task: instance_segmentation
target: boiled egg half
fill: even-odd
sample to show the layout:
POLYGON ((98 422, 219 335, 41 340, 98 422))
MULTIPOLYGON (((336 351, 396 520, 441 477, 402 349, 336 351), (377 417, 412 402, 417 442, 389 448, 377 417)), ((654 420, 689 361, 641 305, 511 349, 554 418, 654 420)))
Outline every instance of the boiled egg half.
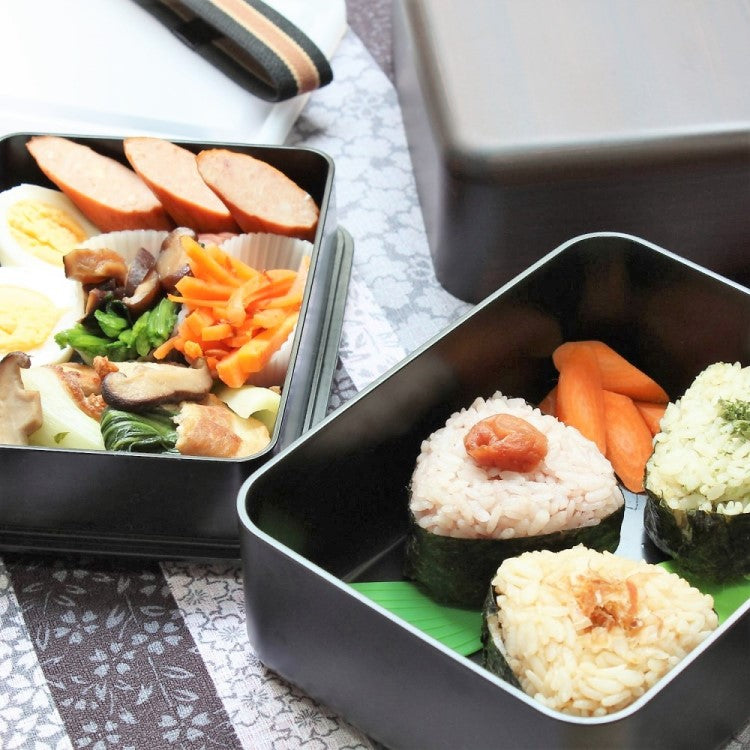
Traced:
POLYGON ((80 283, 66 278, 56 270, 0 267, 0 358, 11 351, 24 351, 30 356, 32 366, 56 363, 69 360, 73 351, 68 347, 62 349, 53 338, 59 331, 72 327, 84 316, 84 295, 80 283))
POLYGON ((85 218, 72 201, 60 191, 30 184, 22 184, 0 193, 0 265, 58 269, 63 272, 63 255, 78 246, 88 238, 99 234, 99 230, 85 218))

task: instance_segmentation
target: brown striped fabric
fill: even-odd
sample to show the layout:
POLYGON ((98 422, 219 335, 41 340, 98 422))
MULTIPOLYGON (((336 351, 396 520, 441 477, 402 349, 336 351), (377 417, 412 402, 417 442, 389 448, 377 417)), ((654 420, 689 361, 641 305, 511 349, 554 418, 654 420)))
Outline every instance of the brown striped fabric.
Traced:
POLYGON ((197 48, 209 42, 255 77, 257 85, 254 93, 273 101, 280 101, 323 87, 332 80, 333 74, 328 60, 311 39, 288 19, 260 0, 160 0, 182 20, 182 25, 175 30, 182 39, 197 48))
POLYGON ((232 749, 242 747, 211 678, 157 564, 55 559, 9 555, 4 562, 29 634, 62 722, 74 748, 120 747, 143 748, 184 747, 232 749))
POLYGON ((287 68, 294 79, 298 93, 312 91, 320 86, 320 75, 312 58, 295 39, 263 13, 244 0, 213 0, 213 4, 220 9, 245 29, 266 44, 271 51, 276 54, 287 68))

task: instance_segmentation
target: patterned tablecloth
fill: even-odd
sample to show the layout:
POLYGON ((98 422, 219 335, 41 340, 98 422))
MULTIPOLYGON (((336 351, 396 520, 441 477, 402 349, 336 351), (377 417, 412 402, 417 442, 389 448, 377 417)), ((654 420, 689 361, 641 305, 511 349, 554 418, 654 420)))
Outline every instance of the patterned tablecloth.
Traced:
MULTIPOLYGON (((8 554, 0 564, 0 748, 15 748, 234 748, 279 750, 305 747, 313 750, 371 748, 374 744, 348 723, 265 668, 255 656, 246 636, 240 563, 145 562, 8 554)), ((335 159, 338 220, 355 238, 355 256, 331 408, 337 407, 468 308, 439 287, 434 277, 391 70, 389 1, 349 0, 350 27, 334 59, 335 83, 313 94, 288 142, 322 149, 335 159)), ((729 750, 750 746, 750 731, 729 743, 729 750)))

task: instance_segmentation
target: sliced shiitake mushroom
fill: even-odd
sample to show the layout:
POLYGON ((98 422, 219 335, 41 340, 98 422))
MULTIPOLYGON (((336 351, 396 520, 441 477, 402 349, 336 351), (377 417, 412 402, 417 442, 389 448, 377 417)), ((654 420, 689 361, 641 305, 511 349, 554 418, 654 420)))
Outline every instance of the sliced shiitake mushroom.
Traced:
POLYGON ((28 445, 28 437, 42 426, 42 411, 39 391, 25 390, 20 372, 22 368, 26 369, 30 367, 30 357, 24 352, 17 351, 6 354, 0 361, 0 443, 14 445, 28 445))
POLYGON ((173 364, 145 362, 111 363, 103 357, 95 357, 93 366, 102 378, 101 394, 107 404, 125 411, 139 411, 163 404, 199 400, 209 393, 213 384, 210 372, 204 360, 199 358, 191 367, 173 364))
POLYGON ((126 278, 128 270, 127 265, 121 255, 112 250, 104 248, 95 249, 85 248, 79 248, 70 251, 63 256, 63 262, 66 276, 85 284, 98 284, 109 279, 115 279, 121 286, 126 278))
POLYGON ((161 291, 160 279, 154 267, 152 268, 134 290, 132 295, 124 297, 121 300, 135 318, 136 317, 151 307, 152 307, 161 291))
POLYGON ((196 239, 197 235, 193 230, 185 227, 178 227, 169 233, 162 243, 156 262, 156 268, 162 286, 167 293, 174 292, 176 283, 184 276, 190 273, 189 260, 181 241, 182 236, 186 236, 196 239))
POLYGON ((153 255, 146 249, 141 247, 137 252, 134 258, 129 265, 125 282, 125 296, 133 296, 137 287, 142 283, 154 266, 156 261, 153 255))

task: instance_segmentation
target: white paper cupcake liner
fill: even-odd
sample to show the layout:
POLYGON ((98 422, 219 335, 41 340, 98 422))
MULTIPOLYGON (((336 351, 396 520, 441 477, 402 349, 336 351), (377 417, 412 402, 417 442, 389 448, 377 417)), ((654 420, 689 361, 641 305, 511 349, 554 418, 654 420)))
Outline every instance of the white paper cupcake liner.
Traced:
POLYGON ((297 269, 305 255, 311 255, 313 246, 309 241, 266 233, 250 233, 235 236, 223 242, 220 247, 226 252, 254 268, 261 270, 265 270, 282 268, 297 269))
MULTIPOLYGON (((279 269, 284 268, 297 270, 301 267, 304 257, 312 254, 313 245, 309 241, 266 233, 253 233, 234 236, 222 243, 221 248, 229 254, 241 260, 248 265, 259 270, 279 269)), ((271 358, 265 368, 249 377, 248 383, 265 387, 283 384, 289 364, 296 326, 285 342, 271 358)))
POLYGON ((82 243, 81 247, 92 249, 110 249, 121 255, 127 264, 134 260, 139 249, 144 248, 150 252, 155 258, 158 254, 163 241, 168 235, 168 231, 150 230, 124 230, 95 235, 82 243))

